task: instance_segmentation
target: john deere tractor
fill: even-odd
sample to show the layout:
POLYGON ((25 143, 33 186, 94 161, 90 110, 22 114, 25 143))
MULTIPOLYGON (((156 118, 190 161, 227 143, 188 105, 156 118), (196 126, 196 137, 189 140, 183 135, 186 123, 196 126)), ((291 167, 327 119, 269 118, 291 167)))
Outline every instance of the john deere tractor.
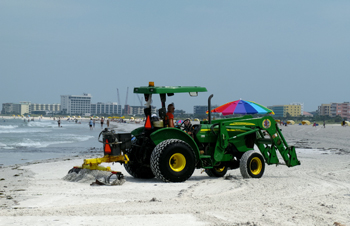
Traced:
MULTIPOLYGON (((199 92, 207 92, 206 88, 195 86, 155 86, 151 81, 149 86, 135 87, 133 93, 143 94, 146 101, 145 114, 145 124, 129 133, 117 133, 108 130, 102 131, 105 155, 100 162, 121 162, 129 174, 136 178, 156 178, 166 182, 183 182, 190 178, 195 169, 204 169, 209 177, 223 177, 228 170, 240 169, 243 178, 260 178, 264 174, 265 164, 280 164, 276 151, 277 148, 287 167, 292 167, 300 164, 293 146, 289 147, 274 119, 269 115, 258 118, 247 115, 242 117, 211 120, 211 102, 212 94, 208 99, 208 119, 194 125, 188 130, 183 130, 182 126, 176 127, 167 127, 166 116, 166 97, 172 96, 179 93, 188 93, 192 96, 197 96, 199 92), (153 96, 159 94, 162 107, 158 111, 158 117, 152 117, 151 105, 153 96), (261 152, 254 150, 255 145, 261 152)), ((89 165, 88 161, 85 166, 89 165)))

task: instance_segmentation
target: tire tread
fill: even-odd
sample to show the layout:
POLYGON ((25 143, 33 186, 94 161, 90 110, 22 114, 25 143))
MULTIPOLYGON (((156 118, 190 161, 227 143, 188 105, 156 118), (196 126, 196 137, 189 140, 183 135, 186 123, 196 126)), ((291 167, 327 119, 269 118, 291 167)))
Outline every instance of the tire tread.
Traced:
MULTIPOLYGON (((168 139, 158 144, 155 148, 152 153, 150 162, 151 166, 151 169, 156 178, 157 178, 165 182, 175 182, 175 181, 172 181, 172 179, 165 176, 163 174, 160 169, 160 163, 159 159, 161 158, 161 154, 162 155, 164 150, 169 144, 174 143, 182 143, 188 146, 191 151, 193 152, 194 158, 196 158, 196 157, 192 149, 187 143, 181 140, 177 139, 168 139)), ((186 180, 192 175, 190 175, 184 180, 186 180)), ((176 182, 180 182, 181 181, 177 181, 176 182)))

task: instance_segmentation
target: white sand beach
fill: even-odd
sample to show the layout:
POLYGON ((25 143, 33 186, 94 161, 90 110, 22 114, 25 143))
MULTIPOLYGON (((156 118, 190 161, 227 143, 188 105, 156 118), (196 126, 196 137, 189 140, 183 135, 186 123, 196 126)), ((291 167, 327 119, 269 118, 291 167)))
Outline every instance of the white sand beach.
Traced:
MULTIPOLYGON (((281 128, 289 145, 296 145, 298 157, 301 162, 300 166, 289 168, 283 165, 277 166, 266 166, 264 176, 259 179, 243 179, 238 169, 229 171, 224 178, 210 178, 200 170, 196 170, 190 179, 182 183, 165 183, 155 179, 147 180, 133 179, 120 164, 111 165, 112 169, 120 171, 125 175, 126 181, 122 186, 89 186, 94 181, 70 182, 62 179, 73 166, 82 164, 83 159, 79 158, 49 161, 18 167, 0 167, 0 225, 147 225, 238 225, 242 226, 301 225, 350 225, 350 150, 348 146, 350 128, 336 125, 326 125, 326 128, 294 125, 281 128)), ((129 124, 122 125, 126 131, 131 129, 129 124)))

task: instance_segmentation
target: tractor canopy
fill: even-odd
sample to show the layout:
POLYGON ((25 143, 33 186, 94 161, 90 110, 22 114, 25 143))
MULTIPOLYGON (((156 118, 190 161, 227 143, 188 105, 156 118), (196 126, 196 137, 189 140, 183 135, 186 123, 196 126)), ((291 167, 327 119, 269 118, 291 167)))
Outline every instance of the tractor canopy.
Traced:
POLYGON ((167 127, 166 110, 166 106, 165 104, 166 100, 166 96, 172 96, 176 93, 189 93, 191 97, 196 96, 198 96, 198 92, 207 92, 207 89, 205 87, 195 86, 154 86, 154 82, 149 82, 149 86, 134 87, 134 93, 139 94, 144 94, 144 97, 146 102, 144 112, 146 117, 145 128, 148 129, 153 128, 153 126, 151 126, 150 120, 151 112, 152 94, 159 94, 160 96, 161 103, 161 107, 158 111, 159 118, 162 122, 162 127, 167 127))

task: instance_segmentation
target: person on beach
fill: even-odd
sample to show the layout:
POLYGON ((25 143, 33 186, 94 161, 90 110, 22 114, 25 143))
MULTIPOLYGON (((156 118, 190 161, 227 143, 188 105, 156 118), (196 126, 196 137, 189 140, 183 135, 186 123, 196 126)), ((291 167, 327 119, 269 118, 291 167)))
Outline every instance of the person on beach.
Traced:
POLYGON ((109 128, 109 120, 108 118, 106 123, 108 128, 109 128))
POLYGON ((89 126, 90 126, 90 130, 93 130, 92 125, 93 127, 93 121, 94 120, 90 119, 89 126))
POLYGON ((326 124, 324 119, 323 124, 323 125, 325 129, 325 124, 326 124))
POLYGON ((183 125, 184 126, 183 130, 193 138, 193 135, 192 130, 193 132, 193 127, 191 123, 191 119, 189 118, 188 118, 184 120, 183 125))
POLYGON ((93 128, 95 128, 95 124, 96 120, 94 118, 93 120, 93 128))
POLYGON ((58 127, 60 127, 60 123, 61 123, 60 119, 56 122, 58 122, 58 127))
POLYGON ((168 112, 166 114, 166 118, 168 127, 174 127, 174 123, 173 121, 174 117, 173 113, 174 113, 175 108, 173 103, 172 103, 168 105, 168 112))
POLYGON ((103 128, 104 118, 101 118, 101 128, 103 128))

